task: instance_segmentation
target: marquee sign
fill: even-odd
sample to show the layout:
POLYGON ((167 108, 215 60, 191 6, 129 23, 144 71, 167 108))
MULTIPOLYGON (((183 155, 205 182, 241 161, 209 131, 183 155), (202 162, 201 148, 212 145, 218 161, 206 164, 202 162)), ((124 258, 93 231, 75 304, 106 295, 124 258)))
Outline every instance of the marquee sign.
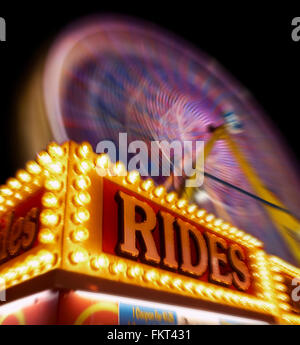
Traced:
POLYGON ((277 317, 279 310, 274 297, 275 291, 267 256, 259 240, 199 208, 183 199, 179 199, 175 193, 167 193, 163 186, 155 186, 151 179, 143 180, 136 171, 127 172, 121 163, 112 164, 107 155, 96 155, 87 142, 80 145, 70 142, 60 146, 54 143, 38 155, 37 162, 31 162, 4 186, 0 187, 0 276, 9 288, 51 271, 73 272, 81 276, 83 280, 92 277, 103 281, 127 284, 138 289, 158 290, 171 295, 178 295, 218 304, 252 311, 277 317))
POLYGON ((104 209, 103 216, 103 251, 108 253, 126 257, 133 260, 188 276, 204 281, 208 281, 231 288, 252 293, 251 269, 249 263, 249 252, 246 247, 215 233, 196 223, 169 209, 156 204, 152 201, 131 192, 108 180, 104 179, 103 184, 104 209))

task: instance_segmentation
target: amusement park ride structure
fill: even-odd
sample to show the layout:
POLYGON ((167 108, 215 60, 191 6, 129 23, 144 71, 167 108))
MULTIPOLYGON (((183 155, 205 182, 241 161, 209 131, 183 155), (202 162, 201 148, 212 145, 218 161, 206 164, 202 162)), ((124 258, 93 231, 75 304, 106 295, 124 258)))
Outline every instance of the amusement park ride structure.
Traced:
MULTIPOLYGON (((211 138, 206 142, 204 150, 204 160, 208 157, 214 146, 217 140, 225 140, 231 152, 235 158, 245 176, 261 201, 273 222, 276 226, 287 243, 298 263, 300 264, 300 221, 286 209, 285 205, 270 191, 265 187, 258 175, 248 162, 230 134, 229 128, 225 124, 211 130, 212 134, 211 138)), ((182 194, 190 200, 195 192, 196 189, 191 187, 185 187, 182 194)), ((194 174, 190 179, 194 178, 194 174)), ((224 209, 223 212, 227 212, 224 209)))
MULTIPOLYGON (((37 157, 37 162, 31 161, 0 189, 0 277, 7 287, 7 304, 51 288, 63 296, 75 290, 98 294, 107 294, 178 306, 242 316, 270 323, 300 324, 300 305, 290 298, 294 278, 300 277, 300 269, 281 259, 292 261, 290 251, 300 266, 299 234, 300 222, 284 204, 291 205, 298 200, 290 185, 278 185, 280 180, 292 167, 276 137, 247 92, 229 78, 217 64, 201 54, 195 53, 157 30, 152 31, 142 26, 106 19, 80 25, 63 36, 51 53, 44 73, 38 74, 38 85, 45 83, 43 92, 33 82, 33 97, 28 96, 34 107, 28 107, 31 122, 24 120, 22 103, 22 131, 26 121, 28 139, 23 146, 33 144, 32 127, 43 145, 30 151, 39 152, 54 137, 61 145, 51 142, 37 157), (218 182, 228 185, 231 177, 238 185, 232 186, 263 204, 270 221, 260 205, 242 200, 225 188, 221 191, 208 185, 207 195, 216 197, 211 204, 191 203, 198 188, 182 187, 174 191, 166 187, 174 177, 168 175, 167 182, 142 178, 136 170, 127 169, 125 162, 111 162, 107 154, 92 152, 101 138, 113 141, 122 131, 145 142, 156 140, 204 141, 204 160, 207 170, 202 172, 205 177, 214 174, 218 182), (244 135, 231 135, 241 131, 241 122, 234 128, 229 124, 233 117, 238 121, 238 113, 245 126, 244 135), (275 150, 288 166, 276 173, 275 150), (284 240, 290 249, 286 257, 269 255, 275 247, 278 253, 287 252, 284 240), (46 126, 47 139, 38 125, 37 114, 46 126), (273 223, 281 234, 272 243, 273 223), (249 185, 254 194, 242 190, 243 183, 249 185), (251 219, 250 203, 258 218, 251 219), (94 47, 92 52, 85 47, 94 47)), ((0 324, 8 315, 3 316, 0 305, 0 324)), ((294 174, 290 174, 294 183, 298 182, 294 174)))

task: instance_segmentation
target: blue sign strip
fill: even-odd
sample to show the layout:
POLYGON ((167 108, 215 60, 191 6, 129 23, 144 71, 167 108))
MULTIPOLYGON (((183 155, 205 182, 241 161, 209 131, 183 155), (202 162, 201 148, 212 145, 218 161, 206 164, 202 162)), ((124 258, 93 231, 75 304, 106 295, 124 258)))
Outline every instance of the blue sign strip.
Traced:
POLYGON ((123 303, 119 303, 119 324, 122 325, 177 325, 177 317, 176 313, 172 311, 155 308, 148 307, 136 305, 132 305, 123 303))

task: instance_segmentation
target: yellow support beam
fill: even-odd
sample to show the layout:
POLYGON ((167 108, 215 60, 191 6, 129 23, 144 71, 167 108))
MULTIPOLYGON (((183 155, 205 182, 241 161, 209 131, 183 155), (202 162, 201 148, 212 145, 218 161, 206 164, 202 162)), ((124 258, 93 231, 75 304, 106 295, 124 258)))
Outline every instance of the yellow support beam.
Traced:
MULTIPOLYGON (((216 128, 211 137, 206 143, 204 149, 204 162, 205 162, 207 157, 211 152, 217 140, 219 140, 223 134, 224 128, 223 130, 223 126, 219 126, 221 127, 216 128)), ((191 199, 193 195, 195 190, 194 187, 187 187, 185 188, 184 189, 182 195, 183 196, 189 200, 191 199)), ((195 179, 195 174, 190 177, 186 180, 192 179, 191 180, 195 179)))
MULTIPOLYGON (((226 130, 223 130, 223 137, 226 141, 228 143, 229 147, 240 166, 247 179, 259 197, 281 208, 285 208, 284 204, 265 187, 256 173, 251 166, 244 157, 242 153, 239 149, 237 145, 231 137, 226 130)), ((300 233, 300 223, 298 219, 287 213, 282 210, 266 205, 265 206, 266 210, 276 226, 289 246, 298 262, 300 263, 300 243, 298 243, 286 232, 286 228, 288 228, 292 231, 299 235, 300 233)))
MULTIPOLYGON (((210 153, 216 141, 220 139, 225 139, 233 155, 239 164, 244 174, 252 187, 258 196, 270 203, 278 206, 278 210, 272 206, 264 205, 270 217, 286 241, 300 265, 300 243, 298 242, 287 233, 286 228, 290 229, 291 231, 295 232, 296 236, 300 234, 300 221, 291 215, 284 211, 279 209, 279 208, 286 209, 285 208, 284 204, 265 187, 254 170, 245 158, 243 154, 238 147, 227 131, 225 125, 219 127, 214 131, 212 137, 205 145, 204 158, 205 160, 210 153)), ((189 199, 191 198, 194 192, 194 188, 189 187, 184 189, 184 195, 189 199)), ((194 179, 194 176, 190 177, 194 179)))

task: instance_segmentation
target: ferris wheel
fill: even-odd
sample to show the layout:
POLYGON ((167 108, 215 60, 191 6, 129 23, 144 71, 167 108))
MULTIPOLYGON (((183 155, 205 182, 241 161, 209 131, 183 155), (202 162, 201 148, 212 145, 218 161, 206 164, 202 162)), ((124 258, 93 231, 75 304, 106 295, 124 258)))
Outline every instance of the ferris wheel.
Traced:
POLYGON ((263 241, 268 252, 282 257, 291 262, 300 262, 299 247, 300 219, 300 187, 296 168, 279 135, 250 93, 228 74, 215 60, 178 38, 150 24, 119 17, 93 17, 74 24, 59 37, 52 47, 48 57, 43 78, 46 113, 54 138, 60 142, 71 139, 79 142, 88 140, 95 148, 100 140, 111 140, 117 143, 119 133, 127 133, 128 141, 141 140, 147 143, 154 141, 204 141, 204 184, 199 188, 183 188, 184 177, 154 177, 169 189, 174 189, 207 210, 245 230, 263 241))

